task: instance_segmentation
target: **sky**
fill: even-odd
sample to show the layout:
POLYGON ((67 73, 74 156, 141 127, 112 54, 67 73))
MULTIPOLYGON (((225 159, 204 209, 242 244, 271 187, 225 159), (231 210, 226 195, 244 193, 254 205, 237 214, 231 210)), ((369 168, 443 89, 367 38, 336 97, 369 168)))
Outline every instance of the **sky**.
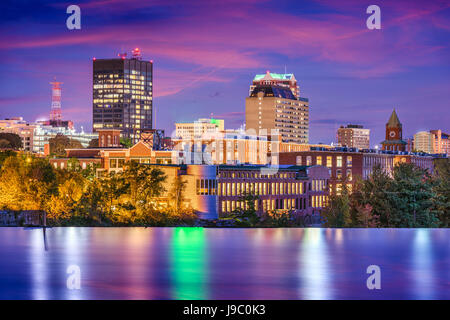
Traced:
POLYGON ((404 139, 419 131, 434 129, 449 131, 450 71, 450 1, 314 0, 229 0, 225 1, 175 0, 102 0, 65 2, 16 0, 0 2, 0 119, 20 116, 29 121, 48 118, 51 102, 51 81, 55 78, 62 83, 62 118, 74 120, 76 128, 92 131, 92 58, 114 58, 120 53, 139 47, 145 60, 154 60, 154 107, 156 128, 165 129, 170 136, 176 122, 189 121, 212 116, 225 119, 225 128, 239 128, 245 122, 245 100, 253 77, 269 70, 276 73, 293 72, 300 85, 301 96, 310 99, 310 143, 329 143, 336 140, 336 131, 340 125, 361 124, 371 130, 371 147, 384 140, 386 123, 394 107, 402 123, 404 139), (66 9, 73 3, 81 8, 81 30, 68 30, 66 9), (379 5, 381 12, 381 29, 368 30, 366 8, 372 4, 379 5))

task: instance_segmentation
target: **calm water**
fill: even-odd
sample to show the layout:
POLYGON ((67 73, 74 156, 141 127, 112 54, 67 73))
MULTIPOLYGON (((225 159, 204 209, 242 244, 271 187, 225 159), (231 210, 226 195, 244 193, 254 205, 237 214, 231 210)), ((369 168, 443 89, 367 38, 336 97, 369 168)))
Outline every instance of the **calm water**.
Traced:
POLYGON ((228 229, 174 228, 56 228, 46 230, 46 247, 42 229, 0 228, 0 299, 367 299, 450 299, 450 231, 446 229, 415 229, 411 230, 391 229, 372 230, 366 229, 228 229), (381 267, 381 290, 368 290, 366 286, 366 267, 373 264, 381 267), (79 265, 81 272, 81 290, 69 290, 66 285, 67 277, 66 270, 69 265, 79 265))

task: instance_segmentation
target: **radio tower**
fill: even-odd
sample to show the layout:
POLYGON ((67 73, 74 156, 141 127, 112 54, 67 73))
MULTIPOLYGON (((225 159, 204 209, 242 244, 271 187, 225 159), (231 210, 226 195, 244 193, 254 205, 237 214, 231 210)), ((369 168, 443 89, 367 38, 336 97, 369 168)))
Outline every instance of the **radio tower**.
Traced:
POLYGON ((56 82, 56 77, 54 82, 50 82, 51 85, 52 83, 52 100, 50 116, 50 121, 54 121, 58 124, 60 124, 62 119, 61 106, 61 86, 62 82, 56 82))

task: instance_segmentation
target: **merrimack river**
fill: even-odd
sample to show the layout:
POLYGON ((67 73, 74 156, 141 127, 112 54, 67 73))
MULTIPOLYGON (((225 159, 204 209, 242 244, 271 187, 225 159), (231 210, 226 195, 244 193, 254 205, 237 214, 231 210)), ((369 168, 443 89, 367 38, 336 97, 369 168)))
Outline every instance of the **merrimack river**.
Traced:
POLYGON ((52 228, 44 230, 37 228, 0 228, 0 299, 450 299, 450 229, 340 229, 300 228, 284 229, 152 228, 84 228, 52 228), (371 275, 366 271, 371 264, 380 267, 378 277, 380 289, 368 289, 367 280, 371 275))

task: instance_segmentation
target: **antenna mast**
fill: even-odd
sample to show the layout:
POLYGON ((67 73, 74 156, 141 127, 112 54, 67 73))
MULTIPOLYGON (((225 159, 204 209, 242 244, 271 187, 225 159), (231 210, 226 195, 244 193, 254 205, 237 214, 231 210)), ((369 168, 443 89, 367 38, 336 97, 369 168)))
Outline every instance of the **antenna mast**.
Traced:
POLYGON ((61 84, 63 84, 63 82, 57 82, 55 77, 55 81, 50 83, 52 86, 52 102, 51 106, 50 119, 52 121, 56 121, 58 125, 59 124, 60 124, 62 120, 61 105, 61 84))

